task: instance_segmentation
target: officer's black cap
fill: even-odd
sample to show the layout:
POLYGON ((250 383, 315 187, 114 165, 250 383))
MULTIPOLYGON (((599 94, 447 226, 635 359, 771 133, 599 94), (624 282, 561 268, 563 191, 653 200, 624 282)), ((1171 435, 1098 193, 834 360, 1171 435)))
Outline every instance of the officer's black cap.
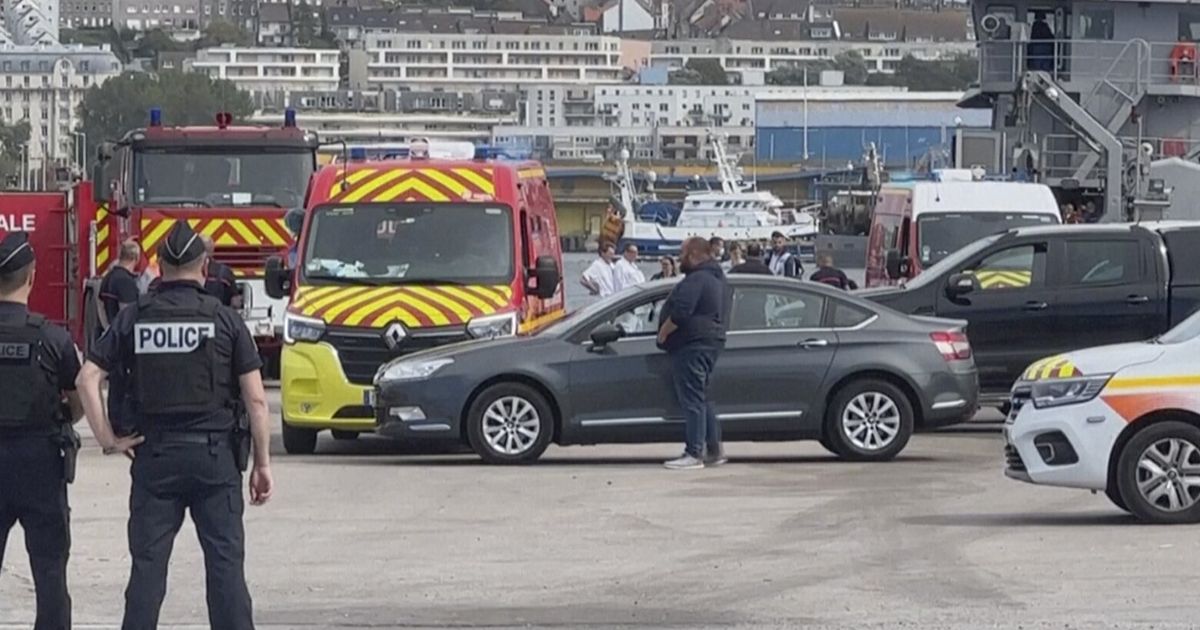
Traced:
POLYGON ((195 260, 205 253, 205 246, 198 234, 194 231, 186 221, 177 221, 169 232, 158 249, 159 259, 170 265, 178 267, 195 260))
POLYGON ((12 231, 0 243, 0 273, 12 273, 23 269, 35 261, 35 255, 26 233, 19 231, 12 231))

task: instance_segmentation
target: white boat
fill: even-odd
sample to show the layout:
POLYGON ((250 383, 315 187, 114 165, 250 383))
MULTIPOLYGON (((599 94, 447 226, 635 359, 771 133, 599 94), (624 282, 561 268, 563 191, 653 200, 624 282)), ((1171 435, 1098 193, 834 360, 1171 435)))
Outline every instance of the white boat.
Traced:
POLYGON ((768 191, 757 190, 752 183, 745 181, 742 171, 737 165, 737 157, 728 155, 723 137, 710 132, 708 138, 714 154, 713 160, 717 166, 720 189, 693 190, 687 194, 681 205, 658 201, 652 194, 652 185, 655 180, 653 172, 647 174, 650 192, 638 193, 627 163, 628 151, 622 151, 617 166, 617 174, 609 178, 618 189, 613 208, 622 222, 621 243, 635 243, 644 254, 676 253, 685 239, 698 236, 706 239, 716 236, 728 241, 767 241, 776 232, 781 232, 791 240, 811 237, 817 233, 816 219, 810 212, 787 208, 779 197, 768 191))

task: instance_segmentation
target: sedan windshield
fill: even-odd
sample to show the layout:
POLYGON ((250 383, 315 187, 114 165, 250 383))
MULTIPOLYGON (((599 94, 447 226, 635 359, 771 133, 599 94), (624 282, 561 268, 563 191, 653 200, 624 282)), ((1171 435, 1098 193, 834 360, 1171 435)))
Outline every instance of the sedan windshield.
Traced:
POLYGON ((934 213, 921 215, 918 220, 918 240, 922 265, 927 266, 937 262, 966 245, 981 238, 1014 228, 1031 225, 1047 225, 1055 223, 1054 217, 1046 214, 1027 214, 1007 212, 972 212, 968 213, 934 213))
POLYGON ((510 208, 499 204, 405 203, 331 205, 315 209, 308 229, 303 271, 307 280, 318 282, 357 282, 442 284, 449 283, 474 284, 489 283, 508 284, 514 274, 513 233, 510 208))
POLYGON ((135 197, 137 203, 147 205, 216 206, 269 205, 287 208, 301 206, 309 178, 314 170, 314 159, 311 152, 296 149, 266 150, 259 148, 233 150, 227 147, 216 149, 189 148, 185 150, 151 148, 139 150, 135 155, 135 197))

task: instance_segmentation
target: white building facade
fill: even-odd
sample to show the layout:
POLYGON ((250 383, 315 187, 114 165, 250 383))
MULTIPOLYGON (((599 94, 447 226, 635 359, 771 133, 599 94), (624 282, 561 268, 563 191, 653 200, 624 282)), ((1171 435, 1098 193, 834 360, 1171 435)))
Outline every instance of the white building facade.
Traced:
POLYGON ((339 51, 334 49, 280 48, 247 48, 227 46, 199 50, 190 65, 192 71, 203 73, 214 79, 225 79, 234 83, 238 88, 253 94, 275 94, 305 91, 337 91, 340 82, 339 63, 339 51))
POLYGON ((78 149, 76 132, 80 125, 78 109, 88 89, 120 74, 121 64, 115 55, 106 49, 78 46, 19 46, 8 44, 0 46, 0 112, 6 124, 27 122, 31 128, 27 152, 30 168, 34 170, 69 164, 78 149))
POLYGON ((503 86, 519 89, 532 85, 547 85, 567 83, 604 84, 620 83, 624 78, 620 59, 621 39, 607 36, 458 34, 370 33, 365 36, 366 56, 351 56, 351 76, 362 73, 368 87, 382 89, 396 88, 461 90, 503 86), (365 67, 355 68, 359 62, 365 67))

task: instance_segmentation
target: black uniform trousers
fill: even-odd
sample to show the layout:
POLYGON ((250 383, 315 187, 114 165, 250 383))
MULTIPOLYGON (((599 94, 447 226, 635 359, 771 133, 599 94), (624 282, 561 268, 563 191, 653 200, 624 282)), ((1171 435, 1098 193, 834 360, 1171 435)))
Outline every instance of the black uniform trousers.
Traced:
POLYGON ((70 544, 68 499, 60 446, 54 437, 13 437, 0 435, 0 565, 2 565, 7 538, 13 525, 19 521, 23 529, 36 592, 36 615, 35 630, 65 630, 71 628, 71 602, 67 587, 67 568, 70 544))
POLYGON ((242 476, 236 465, 228 434, 180 433, 147 436, 147 442, 138 448, 131 470, 132 482, 128 536, 133 565, 127 589, 123 630, 152 630, 157 627, 160 610, 166 591, 169 559, 186 510, 190 511, 205 559, 207 600, 210 626, 215 630, 247 630, 253 628, 251 600, 244 577, 244 541, 242 476))

